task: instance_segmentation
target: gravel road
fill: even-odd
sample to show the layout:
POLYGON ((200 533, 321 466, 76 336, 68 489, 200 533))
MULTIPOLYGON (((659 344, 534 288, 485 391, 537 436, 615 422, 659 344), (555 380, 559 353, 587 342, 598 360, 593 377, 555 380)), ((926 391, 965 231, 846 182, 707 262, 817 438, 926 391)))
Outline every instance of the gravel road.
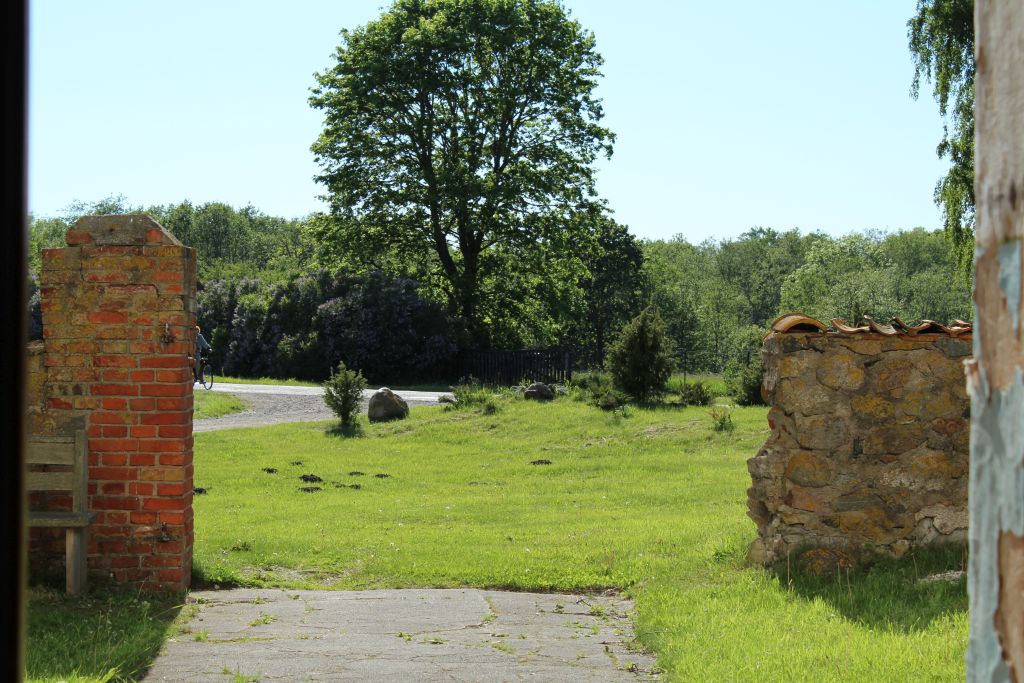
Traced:
MULTIPOLYGON (((337 418, 323 401, 321 387, 282 385, 236 384, 215 384, 212 390, 236 395, 251 406, 245 411, 219 417, 196 419, 192 431, 198 432, 247 427, 254 427, 293 422, 330 420, 337 418)), ((436 405, 443 392, 402 391, 397 393, 413 408, 417 405, 436 405)), ((368 401, 374 390, 370 389, 364 392, 361 410, 365 411, 368 401)))

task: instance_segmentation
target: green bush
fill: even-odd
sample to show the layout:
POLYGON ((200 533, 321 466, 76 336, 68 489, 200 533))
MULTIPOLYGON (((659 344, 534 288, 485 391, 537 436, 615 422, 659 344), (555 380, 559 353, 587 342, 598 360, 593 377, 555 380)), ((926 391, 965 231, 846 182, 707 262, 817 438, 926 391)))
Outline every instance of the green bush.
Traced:
POLYGON ((764 405, 764 401, 761 395, 761 388, 763 373, 759 356, 755 356, 748 364, 741 361, 732 361, 727 365, 724 374, 727 389, 734 398, 737 404, 743 406, 764 405))
POLYGON ((696 381, 691 383, 684 383, 678 390, 679 403, 685 406, 706 406, 710 404, 713 398, 711 390, 707 385, 700 381, 696 381))
POLYGON ((606 364, 615 386, 640 401, 645 401, 663 391, 675 365, 671 342, 663 322, 655 310, 647 309, 624 326, 609 351, 606 364))
POLYGON ((465 409, 481 405, 486 411, 488 402, 494 405, 492 413, 497 411, 497 407, 490 392, 477 380, 471 376, 459 380, 458 384, 451 387, 451 391, 454 398, 454 403, 446 405, 446 409, 465 409))
POLYGON ((340 419, 343 426, 350 426, 354 424, 359 410, 362 393, 366 388, 367 384, 365 379, 359 371, 348 370, 343 362, 339 362, 338 366, 329 379, 324 382, 324 401, 340 419))
POLYGON ((717 432, 734 432, 735 426, 731 418, 731 414, 729 410, 725 408, 713 408, 708 412, 712 419, 713 426, 713 430, 717 432))

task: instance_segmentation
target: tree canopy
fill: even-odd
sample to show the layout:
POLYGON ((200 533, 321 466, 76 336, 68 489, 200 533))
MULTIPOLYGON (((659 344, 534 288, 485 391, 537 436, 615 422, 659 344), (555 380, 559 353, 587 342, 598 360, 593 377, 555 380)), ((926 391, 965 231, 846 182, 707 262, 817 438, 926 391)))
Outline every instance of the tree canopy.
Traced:
POLYGON ((594 195, 592 163, 600 153, 611 154, 612 133, 598 124, 604 112, 594 93, 602 60, 595 48, 594 36, 569 17, 559 2, 552 0, 398 0, 376 20, 354 30, 342 32, 333 68, 319 74, 309 103, 325 113, 324 131, 311 147, 323 171, 317 179, 326 186, 331 219, 318 222, 317 239, 331 241, 341 253, 394 254, 403 262, 427 263, 443 287, 450 311, 463 317, 474 331, 485 328, 489 311, 480 310, 481 292, 494 288, 509 266, 565 238, 573 214, 591 205, 594 195))
POLYGON ((973 240, 975 215, 974 178, 974 0, 918 0, 916 13, 908 22, 908 37, 915 68, 911 89, 912 96, 917 98, 922 80, 934 82, 933 94, 945 121, 942 139, 937 148, 938 157, 950 159, 950 170, 936 184, 934 199, 943 212, 945 231, 956 246, 960 267, 969 274, 973 258, 973 240))

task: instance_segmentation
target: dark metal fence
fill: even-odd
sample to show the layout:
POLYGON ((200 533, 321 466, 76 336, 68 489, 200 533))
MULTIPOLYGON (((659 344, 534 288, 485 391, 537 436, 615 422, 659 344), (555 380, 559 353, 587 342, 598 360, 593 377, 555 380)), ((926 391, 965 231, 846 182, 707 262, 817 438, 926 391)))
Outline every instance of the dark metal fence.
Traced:
POLYGON ((486 384, 514 385, 523 381, 564 382, 572 378, 573 356, 572 350, 567 348, 549 349, 501 350, 477 350, 463 351, 459 358, 459 378, 466 378, 470 376, 486 384))

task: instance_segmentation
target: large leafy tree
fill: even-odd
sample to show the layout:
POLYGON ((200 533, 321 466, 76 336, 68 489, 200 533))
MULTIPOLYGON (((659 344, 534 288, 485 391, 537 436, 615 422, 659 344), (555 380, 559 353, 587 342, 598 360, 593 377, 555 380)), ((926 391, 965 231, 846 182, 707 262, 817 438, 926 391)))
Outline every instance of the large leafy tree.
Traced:
POLYGON ((594 93, 602 61, 595 49, 594 36, 571 19, 557 0, 398 0, 376 20, 351 31, 343 31, 333 68, 319 74, 309 103, 325 113, 325 127, 312 149, 323 172, 317 177, 327 188, 332 220, 320 223, 318 237, 338 243, 340 252, 389 253, 419 264, 427 254, 452 310, 485 338, 489 311, 480 311, 480 294, 499 266, 563 240, 556 233, 574 224, 572 216, 594 196, 592 163, 600 153, 611 154, 612 133, 599 125, 603 111, 594 93))
POLYGON ((945 118, 943 136, 937 148, 938 157, 950 159, 950 171, 936 183, 935 200, 943 212, 945 230, 955 246, 961 268, 969 274, 973 257, 973 241, 975 214, 974 179, 974 5, 973 0, 918 0, 916 13, 908 22, 909 47, 916 66, 910 93, 917 98, 922 80, 934 82, 933 93, 941 114, 945 118))

